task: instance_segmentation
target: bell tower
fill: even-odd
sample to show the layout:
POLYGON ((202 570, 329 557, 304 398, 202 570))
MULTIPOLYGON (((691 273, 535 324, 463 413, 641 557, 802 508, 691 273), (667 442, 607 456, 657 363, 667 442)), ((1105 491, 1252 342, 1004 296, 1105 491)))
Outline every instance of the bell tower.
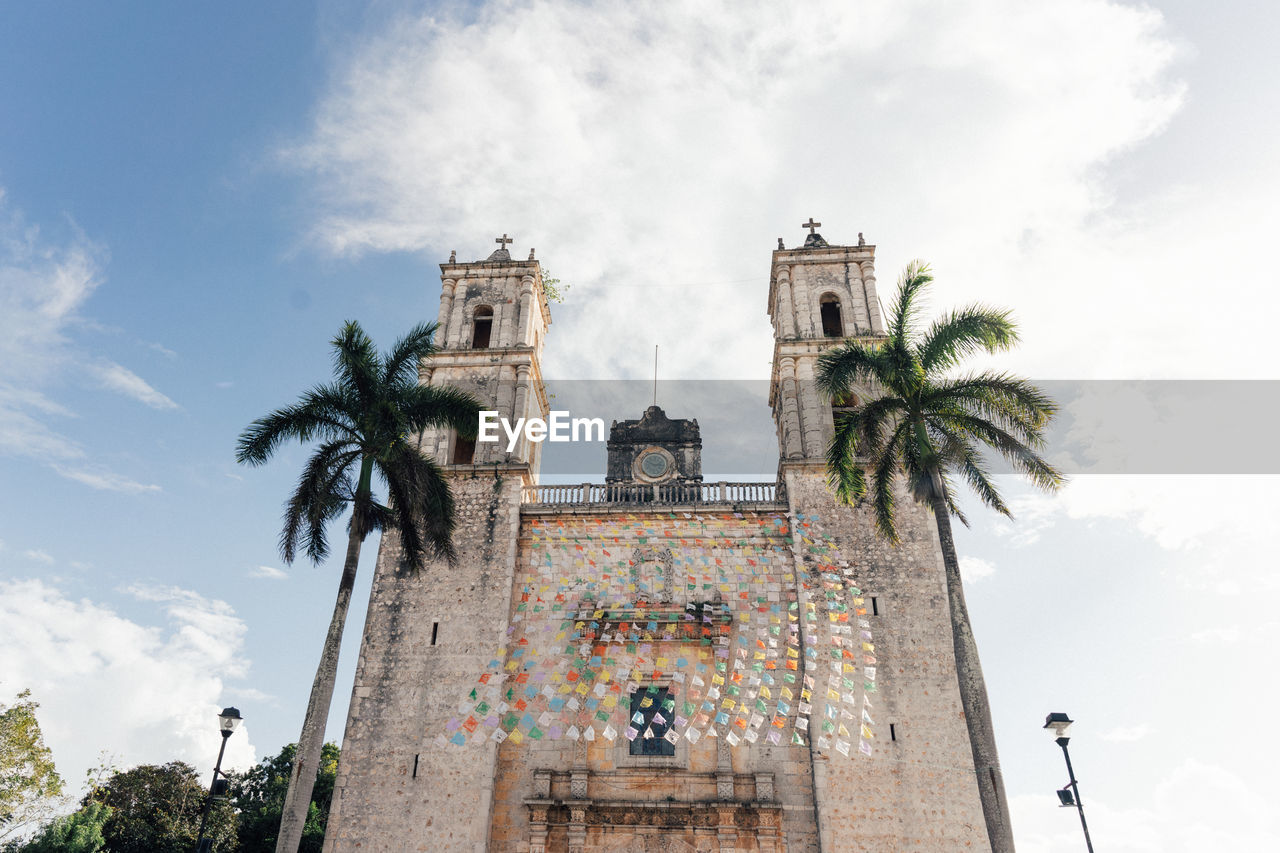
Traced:
MULTIPOLYGON (((486 407, 515 424, 518 418, 547 417, 548 404, 540 366, 543 344, 551 319, 539 262, 531 249, 527 260, 513 261, 506 246, 512 240, 505 234, 495 240, 499 247, 484 260, 459 264, 454 253, 441 267, 441 289, 437 341, 442 351, 421 370, 423 384, 452 386, 472 393, 486 407)), ((439 463, 451 466, 525 466, 528 479, 536 479, 540 446, 521 437, 513 451, 506 451, 506 441, 477 443, 460 438, 447 430, 435 430, 424 437, 423 446, 439 463)))
MULTIPOLYGON (((824 352, 853 338, 871 346, 886 336, 874 270, 874 247, 859 237, 855 246, 830 245, 817 230, 821 224, 810 218, 803 246, 773 251, 768 310, 774 326, 774 355, 770 396, 779 442, 779 474, 791 515, 802 529, 822 529, 826 543, 843 563, 824 566, 818 557, 823 589, 810 588, 799 593, 805 607, 823 599, 834 572, 847 567, 857 579, 854 618, 864 640, 864 661, 874 673, 877 658, 886 677, 868 685, 863 720, 876 722, 857 761, 844 760, 819 733, 810 743, 821 850, 987 849, 968 735, 961 708, 936 526, 930 511, 898 486, 897 521, 902 543, 892 547, 878 536, 870 508, 840 505, 829 485, 825 457, 839 407, 859 402, 848 398, 832 401, 816 387, 817 362, 824 352), (946 807, 928 812, 918 806, 922 797, 946 807)), ((826 644, 822 629, 805 622, 804 645, 820 651, 826 644)), ((831 671, 809 660, 805 674, 830 685, 831 671)), ((861 400, 879 393, 875 387, 851 388, 851 396, 861 400)))
POLYGON ((874 263, 875 246, 866 244, 860 233, 857 246, 831 246, 816 230, 822 225, 811 218, 804 226, 810 231, 801 247, 791 250, 780 247, 773 252, 768 309, 773 324, 775 341, 770 396, 779 441, 780 461, 784 465, 793 460, 822 461, 833 432, 832 404, 817 391, 815 381, 817 358, 827 349, 851 337, 875 339, 884 335, 881 307, 877 293, 874 263))

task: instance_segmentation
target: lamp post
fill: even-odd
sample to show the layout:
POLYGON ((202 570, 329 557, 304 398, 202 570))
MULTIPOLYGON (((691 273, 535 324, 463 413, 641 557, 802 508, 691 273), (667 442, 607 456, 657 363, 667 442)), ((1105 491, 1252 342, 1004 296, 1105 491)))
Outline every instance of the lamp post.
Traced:
POLYGON ((200 823, 196 853, 212 853, 212 839, 205 838, 205 831, 209 814, 213 800, 217 797, 224 796, 230 784, 221 771, 221 765, 227 741, 242 719, 238 710, 234 707, 223 708, 222 713, 218 715, 220 732, 222 739, 214 771, 209 794, 205 801, 200 823))
POLYGON ((1076 780, 1070 759, 1068 749, 1069 738, 1067 733, 1073 721, 1065 713, 1055 712, 1047 715, 1044 729, 1053 731, 1055 742, 1062 748, 1069 776, 1069 784, 1057 792, 1061 807, 1069 807, 1073 806, 1077 808, 1089 853, 1093 853, 1091 841, 1076 780))

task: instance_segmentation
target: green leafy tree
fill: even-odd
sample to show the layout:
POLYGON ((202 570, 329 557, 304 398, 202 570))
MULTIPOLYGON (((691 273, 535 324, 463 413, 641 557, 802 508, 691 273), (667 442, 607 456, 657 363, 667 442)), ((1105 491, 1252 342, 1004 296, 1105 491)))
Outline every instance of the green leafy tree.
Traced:
POLYGON ((1056 490, 1065 478, 1038 454, 1044 444, 1043 432, 1057 405, 1026 380, 993 371, 954 375, 954 369, 970 354, 1008 350, 1019 339, 1008 312, 975 305, 950 313, 921 330, 922 292, 932 279, 928 266, 917 261, 905 268, 890 315, 887 338, 869 344, 853 340, 826 352, 819 361, 818 384, 833 400, 855 404, 841 410, 827 457, 830 479, 839 499, 847 503, 871 502, 880 534, 897 543, 894 480, 903 475, 914 499, 932 507, 942 549, 959 688, 966 719, 988 836, 994 853, 1014 850, 1008 807, 1000 768, 987 694, 967 609, 950 520, 952 514, 967 524, 955 498, 955 479, 963 479, 987 506, 1011 518, 1010 511, 992 481, 981 448, 992 448, 1041 489, 1056 490), (864 401, 854 400, 853 389, 859 385, 872 391, 864 401))
POLYGON ((237 461, 253 465, 263 465, 285 441, 320 442, 303 470, 294 494, 286 503, 280 546, 283 559, 291 564, 301 546, 316 564, 329 554, 325 526, 350 506, 346 555, 334 609, 311 692, 283 810, 277 848, 280 853, 297 853, 304 830, 322 754, 323 736, 334 687, 342 635, 354 583, 361 544, 374 530, 395 530, 408 568, 417 571, 426 556, 453 560, 454 504, 448 485, 437 465, 417 450, 410 438, 431 427, 449 427, 470 438, 476 436, 480 406, 474 398, 458 389, 417 384, 419 363, 434 354, 435 323, 417 326, 397 342, 387 354, 380 357, 373 342, 356 322, 348 322, 333 341, 336 381, 307 391, 298 403, 276 411, 250 425, 238 438, 237 461), (386 504, 379 503, 373 494, 375 475, 389 494, 386 504))
MULTIPOLYGON (((284 804, 297 744, 288 744, 277 755, 266 758, 250 769, 232 777, 231 800, 238 812, 239 853, 269 853, 275 849, 284 804)), ((315 781, 300 848, 303 853, 320 853, 332 797, 340 751, 336 744, 325 743, 322 750, 319 772, 315 781)))
POLYGON ((7 847, 5 852, 22 853, 100 853, 105 847, 104 827, 111 813, 111 808, 99 802, 90 802, 72 814, 56 817, 42 828, 33 838, 24 844, 7 847))
MULTIPOLYGON (((201 816, 208 790, 200 781, 194 768, 183 762, 171 762, 163 765, 143 765, 117 772, 84 797, 83 808, 97 803, 110 809, 101 829, 109 853, 189 853, 196 845, 201 816)), ((236 818, 230 803, 221 798, 213 802, 205 832, 216 852, 236 850, 236 818)))
POLYGON ((29 690, 23 690, 11 706, 0 705, 0 840, 19 835, 46 816, 51 804, 56 804, 63 790, 63 780, 57 772, 49 748, 45 745, 36 714, 39 704, 31 699, 29 690))

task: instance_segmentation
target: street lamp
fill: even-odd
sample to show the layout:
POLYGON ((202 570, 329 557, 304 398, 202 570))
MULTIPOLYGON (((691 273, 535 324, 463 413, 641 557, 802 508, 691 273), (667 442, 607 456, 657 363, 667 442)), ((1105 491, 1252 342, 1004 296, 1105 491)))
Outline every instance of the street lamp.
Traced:
POLYGON ((212 839, 205 839, 205 830, 212 803, 215 798, 225 797, 229 784, 228 780, 221 771, 221 764, 228 739, 242 720, 240 713, 235 707, 227 707, 218 715, 220 732, 222 739, 208 797, 206 799, 201 818, 196 853, 212 853, 212 839))
POLYGON ((1069 738, 1067 734, 1073 721, 1065 713, 1055 712, 1047 716, 1044 728, 1052 731, 1056 743, 1062 748, 1069 776, 1069 784, 1056 792, 1062 807, 1075 806, 1078 811, 1089 853, 1093 853, 1091 841, 1076 780, 1070 759, 1068 749, 1069 738))

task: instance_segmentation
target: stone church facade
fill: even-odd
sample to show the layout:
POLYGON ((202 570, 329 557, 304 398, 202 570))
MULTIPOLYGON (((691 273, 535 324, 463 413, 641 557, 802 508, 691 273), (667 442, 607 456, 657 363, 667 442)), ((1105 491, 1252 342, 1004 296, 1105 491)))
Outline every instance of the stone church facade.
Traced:
MULTIPOLYGON (((878 851, 988 849, 955 673, 940 550, 929 510, 901 496, 901 545, 878 540, 868 513, 835 504, 822 461, 833 426, 833 403, 817 394, 813 381, 818 355, 843 338, 876 339, 884 334, 871 245, 830 246, 812 227, 803 247, 773 252, 768 309, 775 333, 770 401, 778 433, 779 464, 776 484, 704 482, 698 421, 652 407, 637 419, 614 422, 600 484, 540 485, 538 442, 472 444, 444 431, 424 434, 421 447, 446 467, 457 502, 457 565, 432 564, 415 576, 402 571, 394 536, 381 542, 325 844, 325 851, 700 851, 878 851)), ((485 261, 442 264, 439 355, 421 369, 422 382, 463 387, 510 420, 549 414, 540 361, 551 315, 537 260, 513 260, 503 244, 485 261)))

